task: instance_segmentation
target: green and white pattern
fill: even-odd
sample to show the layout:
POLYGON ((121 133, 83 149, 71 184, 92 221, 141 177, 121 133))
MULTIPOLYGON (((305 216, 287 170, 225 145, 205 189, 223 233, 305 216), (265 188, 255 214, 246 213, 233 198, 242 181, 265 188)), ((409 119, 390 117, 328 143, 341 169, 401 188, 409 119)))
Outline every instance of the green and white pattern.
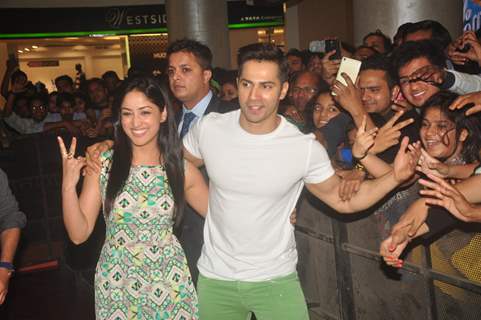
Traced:
MULTIPOLYGON (((96 319, 120 320, 127 319, 146 319, 159 320, 164 319, 187 320, 198 319, 197 298, 182 247, 172 232, 173 223, 172 218, 174 203, 164 166, 133 166, 130 170, 129 178, 124 188, 115 201, 114 207, 110 215, 106 218, 106 239, 96 268, 95 291, 96 319)), ((102 155, 102 170, 100 180, 103 200, 105 193, 112 156, 112 151, 102 155)))

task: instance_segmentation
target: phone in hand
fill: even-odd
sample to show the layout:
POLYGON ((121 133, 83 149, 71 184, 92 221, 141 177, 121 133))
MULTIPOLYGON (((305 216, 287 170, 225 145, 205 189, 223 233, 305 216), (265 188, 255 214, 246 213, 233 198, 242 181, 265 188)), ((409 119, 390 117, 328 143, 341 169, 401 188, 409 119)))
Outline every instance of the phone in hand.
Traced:
MULTIPOLYGON (((344 85, 347 86, 347 84, 342 74, 343 73, 347 74, 354 84, 356 82, 360 69, 361 65, 361 61, 345 57, 343 57, 341 61, 341 63, 336 76, 336 80, 340 82, 344 85)), ((334 91, 332 94, 335 95, 334 91)))
POLYGON ((326 40, 314 40, 309 42, 309 51, 313 53, 321 53, 325 52, 326 40))
POLYGON ((333 51, 335 51, 335 55, 334 53, 329 59, 332 60, 336 60, 341 59, 341 54, 340 43, 338 39, 328 39, 326 40, 325 41, 325 52, 327 53, 333 51))

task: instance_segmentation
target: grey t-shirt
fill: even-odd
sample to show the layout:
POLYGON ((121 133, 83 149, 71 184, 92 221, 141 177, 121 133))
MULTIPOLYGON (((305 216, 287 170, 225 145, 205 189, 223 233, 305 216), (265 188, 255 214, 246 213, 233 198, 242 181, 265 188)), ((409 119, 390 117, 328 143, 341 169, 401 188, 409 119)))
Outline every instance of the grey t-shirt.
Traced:
POLYGON ((8 184, 8 180, 7 176, 4 171, 0 169, 0 233, 7 229, 16 228, 23 228, 26 223, 26 218, 24 213, 19 210, 18 204, 10 189, 8 184))

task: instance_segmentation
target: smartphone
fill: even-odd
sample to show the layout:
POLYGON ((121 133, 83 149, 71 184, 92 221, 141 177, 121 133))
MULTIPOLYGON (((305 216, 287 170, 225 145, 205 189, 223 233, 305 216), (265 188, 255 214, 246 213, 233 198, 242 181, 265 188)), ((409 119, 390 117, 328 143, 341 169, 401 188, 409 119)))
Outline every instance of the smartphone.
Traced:
MULTIPOLYGON (((343 57, 338 71, 336 77, 336 79, 346 86, 347 86, 346 80, 342 77, 341 73, 345 73, 349 76, 353 83, 355 83, 361 66, 361 61, 345 57, 343 57)), ((334 91, 332 94, 335 95, 334 91)))
POLYGON ((309 51, 315 53, 320 53, 325 52, 326 40, 314 40, 309 43, 309 51))
POLYGON ((329 40, 325 40, 325 52, 335 51, 335 55, 334 53, 329 59, 332 60, 336 60, 341 59, 341 56, 340 43, 338 39, 327 39, 329 40))

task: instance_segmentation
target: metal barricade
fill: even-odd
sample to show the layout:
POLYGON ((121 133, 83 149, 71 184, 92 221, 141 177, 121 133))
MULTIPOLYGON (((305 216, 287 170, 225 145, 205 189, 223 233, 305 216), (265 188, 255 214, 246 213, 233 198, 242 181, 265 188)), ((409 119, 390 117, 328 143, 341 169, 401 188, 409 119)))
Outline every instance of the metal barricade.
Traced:
POLYGON ((308 194, 301 200, 297 215, 296 238, 299 255, 298 271, 308 305, 311 319, 341 319, 345 320, 378 319, 420 319, 424 320, 439 319, 481 319, 481 239, 479 235, 480 227, 475 224, 468 226, 470 230, 456 230, 444 236, 431 244, 420 243, 410 248, 408 260, 400 271, 385 265, 378 252, 380 243, 382 239, 376 215, 369 212, 352 215, 341 215, 308 194))

